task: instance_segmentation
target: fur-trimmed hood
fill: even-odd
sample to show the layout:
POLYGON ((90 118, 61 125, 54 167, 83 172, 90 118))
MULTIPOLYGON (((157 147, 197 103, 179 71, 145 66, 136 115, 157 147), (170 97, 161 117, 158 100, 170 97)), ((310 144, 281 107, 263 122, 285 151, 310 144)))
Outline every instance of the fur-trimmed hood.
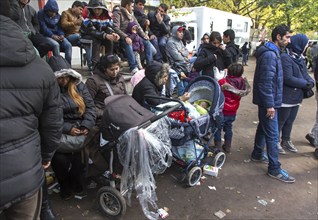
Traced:
POLYGON ((165 63, 163 64, 159 62, 155 61, 154 60, 151 64, 146 67, 145 72, 145 77, 150 81, 161 91, 163 86, 162 80, 162 76, 165 74, 169 74, 169 64, 165 63))
POLYGON ((65 76, 70 76, 74 78, 75 78, 75 79, 76 84, 79 84, 82 80, 82 78, 81 74, 76 71, 72 69, 62 69, 59 71, 54 72, 55 77, 58 78, 65 76))

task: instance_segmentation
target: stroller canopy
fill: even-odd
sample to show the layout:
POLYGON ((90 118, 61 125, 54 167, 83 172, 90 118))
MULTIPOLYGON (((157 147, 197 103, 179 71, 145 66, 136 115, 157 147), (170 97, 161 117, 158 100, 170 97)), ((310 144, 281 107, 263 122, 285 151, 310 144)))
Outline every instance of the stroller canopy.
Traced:
POLYGON ((216 80, 210 77, 206 76, 200 76, 195 79, 189 83, 185 90, 185 92, 189 92, 190 93, 190 97, 189 102, 192 104, 197 101, 202 100, 208 100, 211 104, 209 114, 215 118, 220 113, 223 111, 224 101, 224 96, 218 83, 216 80))

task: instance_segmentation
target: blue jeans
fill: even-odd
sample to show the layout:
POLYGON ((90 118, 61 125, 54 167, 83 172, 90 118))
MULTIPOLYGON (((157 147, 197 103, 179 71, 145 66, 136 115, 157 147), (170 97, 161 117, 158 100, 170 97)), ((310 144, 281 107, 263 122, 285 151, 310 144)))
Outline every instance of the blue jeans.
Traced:
POLYGON ((67 39, 72 45, 73 46, 80 46, 80 42, 79 41, 81 37, 79 34, 71 34, 73 35, 69 35, 67 38, 67 39))
POLYGON ((289 141, 290 139, 292 128, 292 127, 297 115, 299 107, 299 105, 291 107, 282 107, 278 109, 278 124, 279 130, 281 133, 281 139, 285 141, 289 141))
POLYGON ((223 127, 224 135, 224 139, 227 141, 231 141, 233 136, 232 127, 232 125, 236 118, 236 115, 226 116, 224 114, 223 119, 223 121, 221 125, 218 129, 214 135, 214 141, 217 142, 221 142, 221 135, 222 129, 223 127))
POLYGON ((256 131, 254 145, 254 149, 252 153, 252 157, 256 159, 260 159, 264 150, 266 144, 267 150, 267 155, 269 160, 268 173, 277 173, 280 169, 280 163, 278 160, 278 149, 277 144, 279 140, 278 119, 277 113, 277 109, 275 109, 275 115, 273 119, 266 117, 267 109, 259 106, 258 109, 258 113, 259 123, 256 131))
POLYGON ((242 57, 242 65, 247 64, 247 62, 248 54, 243 54, 242 57))
POLYGON ((165 36, 161 36, 163 37, 158 37, 152 40, 151 41, 152 45, 156 48, 157 52, 154 57, 155 60, 160 62, 162 61, 167 62, 167 60, 165 52, 166 45, 167 41, 167 37, 165 36))
MULTIPOLYGON (((127 44, 124 40, 123 42, 122 40, 125 51, 125 56, 126 56, 129 63, 129 66, 131 71, 139 66, 137 64, 136 62, 132 46, 131 44, 127 44)), ((146 40, 143 40, 143 42, 145 49, 146 61, 147 65, 151 63, 153 59, 152 54, 152 48, 150 42, 146 40)))
POLYGON ((58 42, 51 38, 47 37, 49 45, 53 47, 52 51, 54 56, 56 56, 60 55, 60 51, 62 51, 65 53, 65 58, 71 65, 72 55, 72 47, 71 43, 66 39, 68 38, 64 38, 63 42, 58 42), (61 50, 60 49, 61 47, 61 50))
POLYGON ((185 88, 187 87, 188 83, 187 81, 180 79, 180 80, 177 85, 178 95, 178 96, 182 96, 185 92, 185 88))

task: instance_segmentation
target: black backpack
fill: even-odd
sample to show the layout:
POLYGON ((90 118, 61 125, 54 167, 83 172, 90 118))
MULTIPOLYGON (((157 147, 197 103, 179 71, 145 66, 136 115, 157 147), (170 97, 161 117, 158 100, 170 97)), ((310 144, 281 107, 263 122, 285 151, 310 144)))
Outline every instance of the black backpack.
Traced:
POLYGON ((109 141, 114 141, 118 139, 120 135, 124 133, 127 130, 131 128, 139 125, 147 121, 154 116, 154 114, 137 103, 131 96, 127 95, 114 95, 106 98, 104 102, 105 103, 105 107, 102 118, 101 127, 101 131, 103 138, 109 141))

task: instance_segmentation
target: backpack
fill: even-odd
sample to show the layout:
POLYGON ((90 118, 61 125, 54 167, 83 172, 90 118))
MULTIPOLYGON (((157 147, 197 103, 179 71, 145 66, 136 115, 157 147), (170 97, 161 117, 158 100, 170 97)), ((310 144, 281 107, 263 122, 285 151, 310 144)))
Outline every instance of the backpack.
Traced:
POLYGON ((101 125, 101 132, 104 139, 108 141, 114 141, 118 139, 120 135, 124 133, 127 130, 131 128, 139 125, 155 116, 152 112, 146 109, 137 103, 131 96, 127 95, 112 95, 114 96, 107 97, 104 102, 105 106, 102 118, 101 125))

